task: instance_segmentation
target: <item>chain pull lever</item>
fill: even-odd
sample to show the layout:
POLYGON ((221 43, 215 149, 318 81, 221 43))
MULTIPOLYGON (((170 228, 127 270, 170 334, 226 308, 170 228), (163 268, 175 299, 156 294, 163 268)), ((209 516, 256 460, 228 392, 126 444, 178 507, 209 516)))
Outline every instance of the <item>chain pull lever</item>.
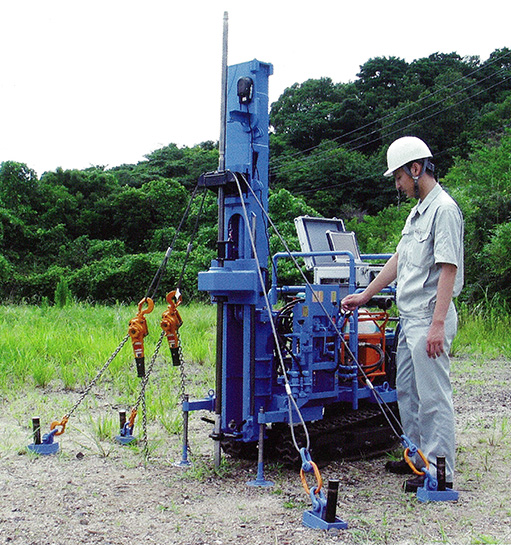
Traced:
POLYGON ((145 316, 153 311, 154 307, 154 301, 150 298, 146 297, 138 303, 138 312, 135 318, 130 321, 128 331, 132 341, 133 348, 137 369, 137 376, 142 379, 145 375, 144 338, 148 335, 148 328, 145 316), (143 308, 145 304, 147 305, 145 309, 143 308))
POLYGON ((182 303, 182 296, 178 289, 167 293, 166 299, 168 306, 167 310, 162 315, 161 325, 169 344, 172 358, 173 366, 181 366, 180 356, 179 329, 183 323, 182 319, 177 308, 182 303))

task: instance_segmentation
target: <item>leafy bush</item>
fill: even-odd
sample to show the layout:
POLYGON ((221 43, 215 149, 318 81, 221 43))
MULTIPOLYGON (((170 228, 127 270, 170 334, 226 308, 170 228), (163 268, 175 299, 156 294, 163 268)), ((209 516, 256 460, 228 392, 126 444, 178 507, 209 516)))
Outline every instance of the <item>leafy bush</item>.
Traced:
POLYGON ((55 291, 55 295, 54 297, 55 303, 58 308, 63 308, 69 304, 72 300, 72 295, 69 289, 68 285, 67 280, 63 278, 59 282, 56 287, 55 291))
POLYGON ((120 257, 111 257, 93 262, 73 272, 70 279, 70 287, 73 293, 80 299, 88 298, 94 301, 127 302, 137 301, 143 298, 146 290, 157 270, 161 260, 159 256, 145 255, 127 255, 120 257))
MULTIPOLYGON (((293 218, 300 215, 352 218, 347 227, 356 231, 363 253, 394 252, 410 203, 396 208, 393 184, 383 177, 386 144, 401 134, 417 134, 431 145, 438 172, 448 172, 443 181, 463 209, 466 223, 466 285, 462 297, 471 302, 499 292, 511 299, 511 249, 508 223, 511 217, 511 133, 496 137, 511 121, 511 50, 505 48, 494 51, 484 63, 479 58, 437 53, 410 63, 394 57, 368 59, 353 83, 336 83, 327 78, 292 85, 271 107, 271 156, 270 175, 273 188, 269 198, 270 214, 291 249, 299 250, 293 218)), ((8 161, 0 163, 0 296, 13 300, 52 300, 60 280, 65 277, 74 298, 101 301, 134 301, 144 295, 178 229, 199 175, 217 168, 219 151, 212 141, 190 148, 170 144, 146 155, 144 161, 107 170, 103 167, 45 172, 40 179, 26 164, 8 161)), ((174 289, 178 283, 188 299, 208 297, 197 293, 197 273, 208 268, 216 253, 217 227, 217 197, 213 191, 205 191, 203 199, 199 191, 175 243, 173 254, 161 283, 162 289, 174 289), (195 233, 194 249, 182 274, 187 244, 195 233)), ((300 280, 291 261, 280 261, 280 281, 292 284, 300 280)), ((271 230, 267 236, 271 254, 285 249, 271 230)))
POLYGON ((69 274, 69 270, 54 264, 42 273, 35 272, 31 272, 27 274, 14 273, 8 282, 2 283, 2 297, 16 301, 24 300, 35 303, 39 303, 45 297, 49 299, 53 299, 56 288, 61 279, 69 274))
POLYGON ((7 258, 6 258, 2 255, 0 255, 0 281, 4 282, 9 280, 13 273, 14 269, 12 265, 7 258))
POLYGON ((378 253, 394 253, 401 237, 401 233, 406 219, 414 203, 412 202, 406 202, 399 206, 393 205, 383 210, 374 216, 365 215, 362 220, 355 218, 348 222, 346 225, 347 230, 353 230, 357 235, 357 239, 362 252, 371 254, 378 253))
POLYGON ((477 301, 498 293, 511 297, 511 271, 511 243, 509 223, 511 216, 511 131, 508 130, 502 137, 486 145, 477 144, 468 160, 458 160, 443 180, 462 209, 465 220, 465 288, 461 297, 470 301, 477 301))

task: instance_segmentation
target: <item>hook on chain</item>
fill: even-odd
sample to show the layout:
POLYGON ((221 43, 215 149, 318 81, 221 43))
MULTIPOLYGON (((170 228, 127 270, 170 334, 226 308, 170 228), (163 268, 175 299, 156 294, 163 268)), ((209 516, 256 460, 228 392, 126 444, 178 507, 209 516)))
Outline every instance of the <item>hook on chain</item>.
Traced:
POLYGON ((62 435, 65 431, 65 429, 69 419, 68 415, 64 416, 60 422, 58 421, 53 421, 50 426, 50 430, 54 433, 52 434, 56 436, 62 435), (62 428, 58 431, 57 429, 58 427, 62 428))

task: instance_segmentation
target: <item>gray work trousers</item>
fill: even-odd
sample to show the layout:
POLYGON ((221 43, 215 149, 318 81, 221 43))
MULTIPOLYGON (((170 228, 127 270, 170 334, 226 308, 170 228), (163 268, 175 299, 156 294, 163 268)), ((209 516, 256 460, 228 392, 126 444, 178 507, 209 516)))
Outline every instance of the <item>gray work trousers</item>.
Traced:
MULTIPOLYGON (((444 353, 438 358, 429 358, 426 352, 426 340, 432 317, 422 318, 400 318, 401 327, 396 358, 397 366, 396 386, 398 397, 398 404, 403 428, 406 435, 423 453, 429 462, 431 475, 436 476, 436 456, 446 456, 446 482, 453 482, 455 463, 455 427, 452 397, 452 388, 449 377, 450 369, 449 351, 457 330, 457 314, 454 306, 451 302, 445 323, 444 353)), ((415 459, 417 467, 421 469, 424 464, 415 459)))

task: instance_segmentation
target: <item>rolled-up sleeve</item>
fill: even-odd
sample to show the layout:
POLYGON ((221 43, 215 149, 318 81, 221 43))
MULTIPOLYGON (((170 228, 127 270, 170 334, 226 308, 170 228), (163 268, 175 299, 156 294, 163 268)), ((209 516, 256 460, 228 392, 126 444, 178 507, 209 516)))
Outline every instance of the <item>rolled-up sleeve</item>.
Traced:
POLYGON ((463 265, 463 221, 459 209, 455 206, 440 206, 436 212, 436 216, 434 224, 435 228, 434 239, 434 259, 436 264, 446 263, 454 265, 459 268, 463 265))

